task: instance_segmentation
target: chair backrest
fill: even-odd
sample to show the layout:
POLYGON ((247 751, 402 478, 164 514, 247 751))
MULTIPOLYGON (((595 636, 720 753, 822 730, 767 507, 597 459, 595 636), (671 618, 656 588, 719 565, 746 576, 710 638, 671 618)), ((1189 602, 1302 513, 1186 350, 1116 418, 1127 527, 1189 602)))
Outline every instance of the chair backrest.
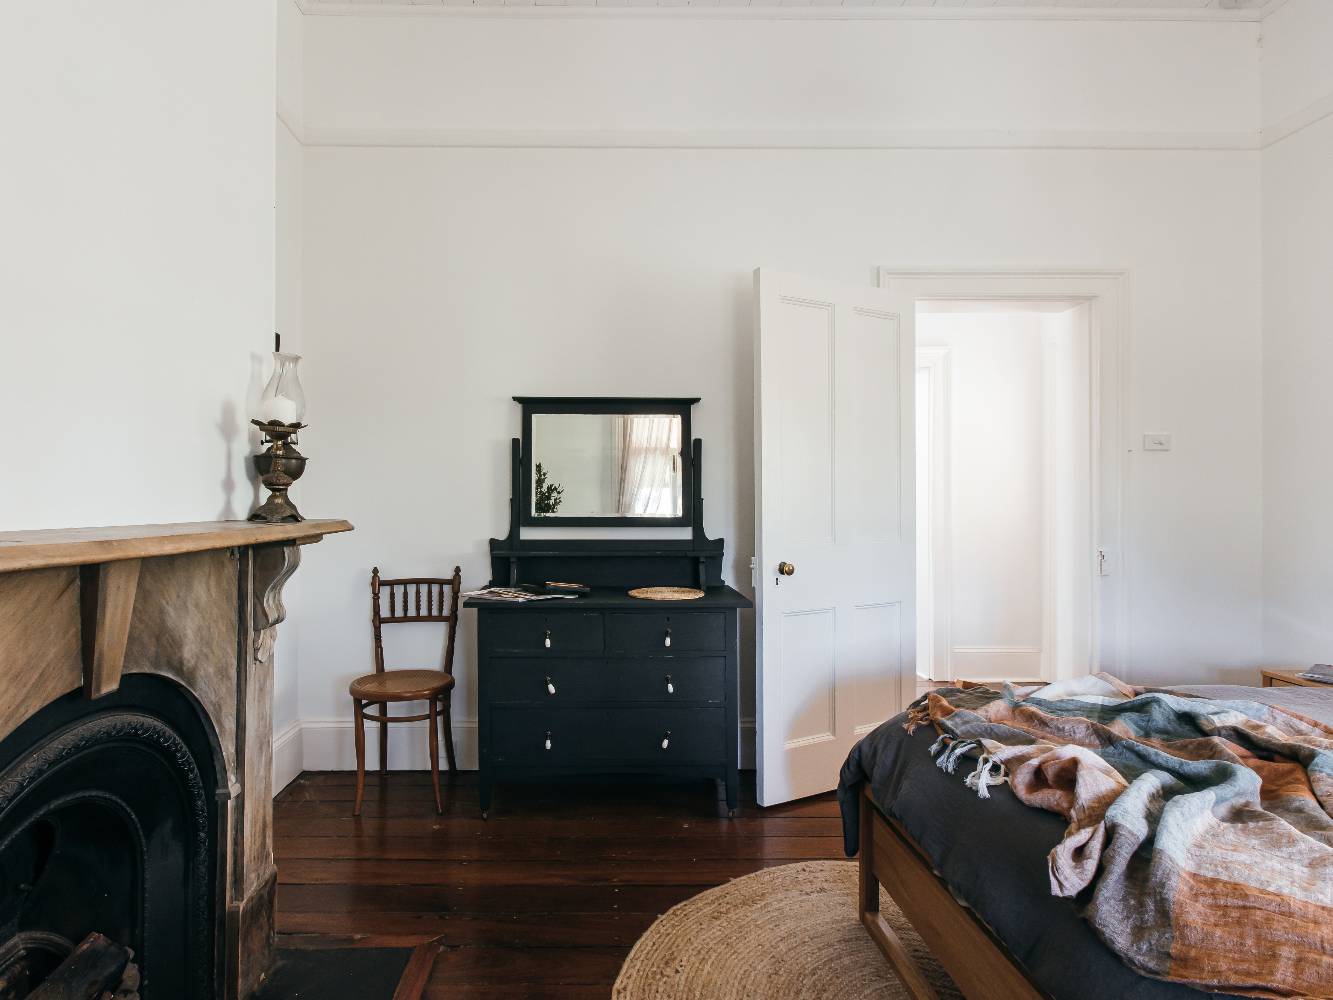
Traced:
POLYGON ((372 618, 374 645, 375 672, 379 673, 385 670, 382 638, 382 625, 421 622, 448 623, 444 670, 451 675, 458 616, 458 606, 461 587, 461 569, 456 565, 451 578, 381 578, 378 567, 373 568, 371 576, 372 618), (387 591, 388 614, 384 613, 383 600, 387 591))

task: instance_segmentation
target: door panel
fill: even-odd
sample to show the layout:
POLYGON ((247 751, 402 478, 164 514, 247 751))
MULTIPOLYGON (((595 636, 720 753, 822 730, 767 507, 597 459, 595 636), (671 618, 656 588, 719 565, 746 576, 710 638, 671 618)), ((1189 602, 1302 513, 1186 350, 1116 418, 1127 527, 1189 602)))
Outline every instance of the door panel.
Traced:
POLYGON ((784 745, 789 747, 835 739, 836 725, 836 684, 834 648, 836 640, 835 609, 826 608, 783 612, 781 619, 781 655, 780 678, 788 711, 784 745))
POLYGON ((790 541, 830 542, 835 529, 834 516, 833 450, 835 442, 833 368, 835 346, 834 313, 831 304, 784 298, 784 322, 774 330, 774 355, 780 355, 789 370, 783 373, 788 388, 800 390, 784 392, 776 401, 781 432, 777 439, 782 456, 778 499, 783 536, 790 541))
POLYGON ((842 684, 851 708, 850 720, 854 735, 859 737, 882 722, 884 706, 896 704, 898 696, 897 688, 903 667, 901 645, 901 602, 857 605, 853 609, 842 684))
POLYGON ((837 486, 840 526, 855 538, 878 541, 898 541, 901 526, 900 422, 898 394, 890 389, 899 382, 898 356, 901 349, 898 316, 881 311, 853 307, 850 311, 839 351, 838 404, 838 451, 844 460, 838 463, 839 479, 837 486), (864 370, 876 373, 874 378, 863 377, 864 370))
POLYGON ((760 804, 768 805, 833 789, 842 760, 860 734, 904 705, 914 661, 914 594, 913 341, 911 304, 883 289, 843 286, 808 278, 762 271, 756 273, 759 326, 756 342, 756 551, 758 611, 758 756, 760 804), (778 571, 784 562, 795 568, 790 576, 778 571))

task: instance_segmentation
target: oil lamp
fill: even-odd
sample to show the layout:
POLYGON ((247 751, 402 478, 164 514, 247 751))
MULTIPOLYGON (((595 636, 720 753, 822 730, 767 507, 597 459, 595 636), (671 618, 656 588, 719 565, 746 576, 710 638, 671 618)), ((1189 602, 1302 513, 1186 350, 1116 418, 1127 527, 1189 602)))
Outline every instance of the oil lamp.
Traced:
POLYGON ((249 520, 273 523, 295 522, 305 520, 288 497, 288 490, 303 472, 306 459, 296 448, 298 432, 307 425, 301 422, 305 414, 305 399, 298 375, 299 355, 281 352, 280 334, 275 334, 274 365, 272 374, 255 407, 251 421, 263 433, 263 443, 269 447, 253 458, 262 485, 270 491, 267 500, 249 516, 249 520))

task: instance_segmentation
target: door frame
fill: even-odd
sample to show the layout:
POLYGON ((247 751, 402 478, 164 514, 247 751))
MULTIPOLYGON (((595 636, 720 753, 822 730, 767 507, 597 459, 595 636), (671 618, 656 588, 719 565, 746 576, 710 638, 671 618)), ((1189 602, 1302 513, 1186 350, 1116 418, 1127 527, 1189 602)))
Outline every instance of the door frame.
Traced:
MULTIPOLYGON (((929 415, 932 449, 928 474, 930 536, 928 540, 926 570, 928 586, 917 591, 917 648, 927 650, 928 680, 953 680, 951 619, 952 613, 952 500, 951 411, 952 357, 948 346, 918 346, 916 350, 916 371, 926 371, 931 385, 929 415), (934 677, 933 664, 943 662, 943 677, 934 677), (923 622, 930 627, 922 630, 923 622)), ((919 503, 916 512, 918 539, 920 535, 922 511, 919 503)), ((922 562, 917 561, 917 583, 921 582, 922 562)), ((915 670, 919 680, 921 665, 919 655, 915 670)), ((921 440, 918 426, 915 443, 921 440)))
POLYGON ((1090 568, 1094 583, 1091 628, 1095 667, 1123 677, 1132 649, 1130 609, 1130 565, 1126 532, 1127 500, 1123 484, 1125 444, 1130 440, 1124 376, 1129 369, 1130 275, 1127 268, 1114 268, 902 266, 883 266, 877 268, 877 285, 907 294, 913 300, 1054 300, 1086 302, 1089 306, 1091 431, 1099 456, 1090 469, 1093 537, 1090 544, 1098 565, 1090 568))

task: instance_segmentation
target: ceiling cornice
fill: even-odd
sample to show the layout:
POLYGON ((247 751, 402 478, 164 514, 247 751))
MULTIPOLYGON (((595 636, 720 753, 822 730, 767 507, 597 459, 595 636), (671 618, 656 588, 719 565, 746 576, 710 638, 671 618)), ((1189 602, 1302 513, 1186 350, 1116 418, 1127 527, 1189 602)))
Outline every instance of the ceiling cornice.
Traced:
POLYGON ((424 17, 546 19, 650 18, 718 20, 835 20, 1040 21, 1255 22, 1282 6, 1287 0, 1269 0, 1263 8, 1230 9, 1214 8, 1043 7, 896 7, 844 5, 791 6, 774 3, 739 6, 727 5, 709 6, 666 3, 642 6, 598 6, 585 3, 540 3, 525 4, 440 2, 436 3, 332 3, 315 0, 293 0, 303 14, 315 16, 370 17, 424 17))

